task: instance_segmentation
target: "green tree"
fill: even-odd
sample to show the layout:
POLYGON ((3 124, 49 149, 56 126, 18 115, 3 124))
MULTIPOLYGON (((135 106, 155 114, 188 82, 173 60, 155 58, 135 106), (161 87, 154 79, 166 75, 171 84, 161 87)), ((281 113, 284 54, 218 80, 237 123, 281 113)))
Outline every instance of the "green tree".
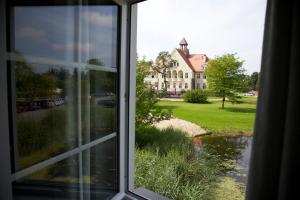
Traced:
POLYGON ((55 94, 55 90, 57 86, 57 81, 55 76, 51 73, 46 73, 42 74, 34 72, 33 68, 28 64, 24 61, 19 61, 17 62, 16 63, 15 73, 16 83, 16 94, 18 98, 28 98, 32 100, 36 98, 45 97, 50 97, 55 94))
POLYGON ((146 61, 144 57, 142 60, 138 60, 136 70, 136 124, 138 125, 150 123, 151 121, 149 114, 150 113, 154 110, 156 106, 155 105, 158 101, 154 91, 153 90, 144 80, 147 75, 149 75, 149 71, 151 67, 152 62, 150 61, 146 61))
POLYGON ((170 53, 166 51, 163 51, 159 53, 154 63, 151 65, 152 69, 153 70, 160 74, 164 77, 164 90, 167 91, 167 79, 166 81, 167 70, 174 66, 175 60, 172 59, 170 53))
POLYGON ((235 57, 235 54, 224 54, 226 55, 216 57, 208 62, 208 67, 206 71, 207 79, 210 89, 218 96, 222 97, 222 108, 223 110, 226 98, 229 98, 232 102, 236 101, 237 96, 236 93, 244 90, 247 84, 244 72, 246 71, 242 67, 243 61, 241 61, 235 57))
POLYGON ((258 89, 258 87, 259 83, 258 85, 259 79, 259 72, 253 72, 250 77, 250 84, 251 90, 257 91, 258 89))

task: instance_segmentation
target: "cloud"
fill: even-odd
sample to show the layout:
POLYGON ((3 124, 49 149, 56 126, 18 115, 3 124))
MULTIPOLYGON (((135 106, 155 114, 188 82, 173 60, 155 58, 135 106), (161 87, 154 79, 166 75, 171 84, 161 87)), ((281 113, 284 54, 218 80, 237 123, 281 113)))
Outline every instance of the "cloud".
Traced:
POLYGON ((82 53, 88 53, 94 51, 96 48, 95 44, 87 43, 80 44, 82 43, 80 43, 76 45, 73 43, 70 43, 66 44, 52 44, 52 48, 55 50, 62 51, 72 51, 77 50, 82 53))
POLYGON ((82 16, 83 18, 84 19, 91 24, 94 25, 102 27, 109 27, 109 28, 113 26, 114 24, 114 19, 113 15, 103 14, 101 14, 97 12, 90 11, 88 12, 84 12, 82 16))

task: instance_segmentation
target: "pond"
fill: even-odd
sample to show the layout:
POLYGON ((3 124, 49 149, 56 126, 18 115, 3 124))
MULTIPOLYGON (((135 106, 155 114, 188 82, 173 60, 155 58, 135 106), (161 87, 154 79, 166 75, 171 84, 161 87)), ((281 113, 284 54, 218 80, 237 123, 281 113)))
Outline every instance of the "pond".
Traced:
POLYGON ((205 136, 200 139, 203 148, 210 154, 219 157, 222 161, 231 162, 236 166, 236 170, 227 170, 226 175, 234 179, 238 182, 246 185, 250 159, 252 142, 252 137, 242 136, 231 137, 225 136, 205 136))

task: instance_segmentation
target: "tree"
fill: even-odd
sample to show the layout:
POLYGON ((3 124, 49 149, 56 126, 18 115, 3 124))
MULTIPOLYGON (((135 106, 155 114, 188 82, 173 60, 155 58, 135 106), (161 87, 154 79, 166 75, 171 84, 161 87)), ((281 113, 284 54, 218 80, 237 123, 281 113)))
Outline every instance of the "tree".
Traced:
POLYGON ((138 60, 137 62, 136 73, 136 116, 135 114, 136 125, 138 126, 150 124, 155 121, 157 121, 170 118, 172 112, 168 111, 164 111, 158 106, 156 104, 158 101, 158 97, 153 88, 144 81, 145 77, 149 75, 149 72, 151 68, 152 62, 148 61, 143 58, 142 60, 138 60))
POLYGON ((257 91, 258 89, 259 76, 259 72, 253 72, 250 77, 250 84, 251 90, 257 91))
POLYGON ((207 79, 210 88, 214 93, 222 98, 222 109, 224 109, 224 104, 227 97, 233 102, 235 101, 237 96, 235 92, 239 92, 243 91, 247 84, 244 72, 246 71, 242 67, 243 61, 241 61, 235 57, 235 54, 225 54, 225 55, 217 57, 213 59, 208 62, 208 67, 206 71, 207 79))
POLYGON ((152 70, 156 71, 157 73, 162 74, 162 75, 164 79, 164 90, 167 91, 167 82, 166 78, 167 70, 171 68, 174 64, 175 62, 176 61, 172 59, 170 54, 166 51, 163 51, 159 53, 155 61, 156 62, 152 64, 152 70))

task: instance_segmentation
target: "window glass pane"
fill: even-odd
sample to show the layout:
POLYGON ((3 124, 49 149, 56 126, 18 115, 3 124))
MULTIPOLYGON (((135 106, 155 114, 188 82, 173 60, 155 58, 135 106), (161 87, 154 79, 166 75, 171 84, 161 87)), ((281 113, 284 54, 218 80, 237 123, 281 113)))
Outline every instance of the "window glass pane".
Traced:
POLYGON ((71 149, 75 147, 78 143, 77 128, 77 98, 76 96, 77 70, 73 68, 69 68, 61 66, 44 65, 29 63, 25 61, 11 62, 12 78, 15 84, 13 88, 16 98, 16 127, 14 139, 15 170, 17 171, 25 168, 71 149))
POLYGON ((118 106, 116 93, 117 94, 116 88, 117 82, 117 74, 112 72, 107 72, 95 70, 90 70, 82 74, 81 84, 82 88, 81 94, 83 95, 82 98, 82 140, 83 144, 87 143, 94 140, 115 132, 117 131, 117 106, 118 106))
POLYGON ((118 171, 116 159, 117 151, 117 146, 116 137, 103 143, 101 143, 83 152, 83 166, 84 188, 84 199, 89 199, 93 200, 100 199, 108 199, 118 192, 118 184, 117 180, 118 175, 118 171))
MULTIPOLYGON (((15 31, 11 36, 13 41, 11 45, 11 51, 16 52, 25 56, 30 56, 48 58, 67 61, 76 61, 76 41, 78 24, 75 20, 76 15, 75 10, 75 6, 23 6, 14 8, 14 27, 11 28, 15 31)), ((82 46, 78 46, 77 48, 87 49, 89 48, 88 44, 82 44, 82 46)))
POLYGON ((109 6, 37 6, 15 7, 14 10, 14 33, 12 37, 11 51, 16 52, 25 56, 29 56, 76 62, 87 63, 92 60, 98 59, 98 65, 104 65, 110 67, 117 67, 117 6, 109 6))
POLYGON ((74 199, 79 199, 79 175, 78 156, 76 155, 61 161, 37 171, 23 178, 19 179, 13 183, 13 200, 38 200, 45 199, 49 200, 74 199))
POLYGON ((81 31, 79 46, 82 46, 80 50, 80 56, 81 62, 99 65, 103 65, 109 67, 117 68, 117 6, 113 6, 85 6, 81 7, 80 13, 81 31))

